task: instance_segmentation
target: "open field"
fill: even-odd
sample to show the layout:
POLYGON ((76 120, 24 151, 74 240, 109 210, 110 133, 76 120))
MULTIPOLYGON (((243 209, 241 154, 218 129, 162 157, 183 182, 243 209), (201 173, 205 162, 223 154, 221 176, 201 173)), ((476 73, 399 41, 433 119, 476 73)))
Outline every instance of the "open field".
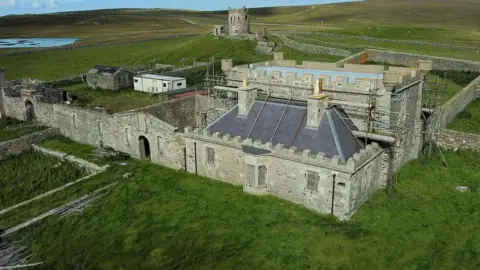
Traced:
POLYGON ((457 130, 457 131, 473 133, 480 133, 480 98, 471 103, 461 112, 457 116, 455 120, 448 125, 448 129, 457 130))
POLYGON ((361 51, 368 46, 383 49, 387 49, 395 51, 436 56, 462 59, 469 60, 480 60, 480 47, 475 51, 436 47, 434 42, 432 45, 419 45, 395 43, 375 40, 366 40, 362 38, 346 37, 334 37, 315 34, 290 34, 288 37, 299 42, 303 43, 328 46, 340 48, 345 48, 345 47, 355 53, 361 51), (326 43, 331 43, 333 44, 323 45, 326 43), (362 46, 362 48, 358 48, 358 46, 362 46))
POLYGON ((0 119, 0 142, 6 141, 14 139, 45 129, 44 127, 27 127, 19 129, 13 130, 7 130, 7 126, 20 124, 23 122, 13 119, 0 119))
POLYGON ((238 187, 140 161, 129 161, 128 170, 136 174, 133 179, 119 183, 107 198, 89 208, 81 215, 59 220, 55 217, 22 231, 20 237, 33 251, 33 261, 44 261, 43 269, 64 268, 73 265, 82 269, 115 268, 181 268, 212 269, 253 268, 285 269, 314 268, 320 265, 325 268, 362 269, 412 268, 435 269, 478 269, 480 263, 477 259, 480 240, 476 225, 480 220, 477 211, 480 206, 478 199, 479 186, 476 180, 480 175, 476 167, 480 159, 480 153, 460 152, 445 154, 451 168, 445 168, 435 156, 428 165, 422 165, 420 161, 412 161, 400 171, 397 191, 391 199, 381 190, 361 208, 352 221, 340 223, 331 217, 317 214, 300 206, 271 196, 257 197, 246 194, 238 187), (471 191, 466 193, 455 191, 458 185, 470 186, 471 191))
POLYGON ((100 107, 105 109, 107 113, 121 112, 143 107, 161 102, 165 97, 161 95, 155 96, 142 92, 136 91, 132 89, 122 89, 118 91, 95 89, 90 89, 85 83, 76 85, 65 87, 71 94, 75 95, 79 98, 71 103, 74 106, 100 107))
POLYGON ((68 162, 61 161, 57 158, 43 155, 43 154, 31 151, 32 152, 26 152, 17 157, 14 157, 0 163, 0 195, 0 210, 29 199, 87 175, 85 171, 68 162))
MULTIPOLYGON (((191 64, 194 58, 198 61, 206 61, 213 56, 218 60, 225 58, 232 58, 237 63, 264 61, 273 57, 268 55, 257 55, 254 50, 256 43, 249 41, 239 41, 223 39, 217 40, 208 36, 200 36, 202 37, 174 39, 108 47, 101 47, 63 51, 44 52, 24 55, 4 56, 0 57, 0 65, 5 68, 6 75, 9 80, 25 77, 32 77, 44 80, 54 80, 88 72, 89 69, 96 65, 131 66, 142 64, 150 64, 161 63, 178 65, 183 58, 185 64, 191 64)), ((288 48, 281 48, 288 53, 286 57, 299 60, 307 59, 332 62, 339 61, 341 57, 326 55, 310 55, 288 48)))

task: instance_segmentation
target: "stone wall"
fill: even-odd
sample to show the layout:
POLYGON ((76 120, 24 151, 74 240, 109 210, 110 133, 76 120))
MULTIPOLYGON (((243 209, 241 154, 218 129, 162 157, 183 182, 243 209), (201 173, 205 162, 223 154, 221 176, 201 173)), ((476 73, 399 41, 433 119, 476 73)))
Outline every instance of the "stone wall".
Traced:
POLYGON ((0 160, 5 159, 12 155, 17 155, 23 152, 31 149, 32 144, 37 144, 45 140, 58 134, 58 130, 53 128, 48 129, 44 130, 23 136, 19 138, 8 141, 2 142, 0 144, 0 160))
MULTIPOLYGON (((480 48, 476 47, 463 46, 448 44, 436 43, 408 40, 389 39, 383 38, 377 38, 366 36, 348 35, 332 33, 318 32, 301 32, 294 34, 303 35, 320 35, 330 37, 336 37, 348 39, 356 39, 356 40, 360 39, 368 41, 377 41, 395 44, 404 44, 420 46, 425 46, 439 48, 445 48, 457 50, 462 50, 476 52, 476 53, 480 52, 480 48)), ((363 45, 367 47, 367 45, 363 45)))
POLYGON ((56 157, 60 159, 68 161, 74 164, 75 164, 81 168, 85 168, 88 173, 91 174, 97 173, 103 171, 103 168, 95 164, 85 160, 60 152, 40 147, 40 146, 33 144, 32 147, 34 150, 42 153, 46 155, 48 155, 56 157))
POLYGON ((208 131, 200 132, 187 127, 185 131, 185 138, 187 158, 187 171, 238 185, 243 185, 245 191, 256 194, 271 194, 302 205, 321 213, 331 213, 332 197, 334 201, 334 215, 341 219, 349 219, 362 203, 386 181, 381 162, 385 162, 381 155, 383 151, 377 144, 369 145, 351 158, 346 163, 342 163, 338 156, 331 159, 325 157, 323 153, 311 155, 309 150, 298 152, 294 147, 289 149, 280 144, 274 147, 270 142, 262 146, 260 141, 254 142, 250 139, 243 140, 239 137, 234 138, 230 135, 216 133, 211 135, 208 131), (307 178, 310 174, 316 175, 318 181, 313 189, 308 187, 307 178), (265 183, 261 183, 257 171, 263 166, 266 174, 265 183), (257 155, 248 153, 244 147, 252 147, 259 151, 266 151, 257 155), (333 183, 332 170, 337 173, 334 196, 332 196, 333 190, 333 183), (368 172, 371 178, 364 179, 368 172), (209 160, 209 155, 213 156, 213 160, 209 160), (256 175, 253 181, 252 174, 256 175))
POLYGON ((445 70, 468 71, 473 71, 480 72, 480 62, 439 57, 416 54, 397 52, 384 51, 380 50, 368 49, 368 61, 372 61, 376 62, 385 63, 393 65, 406 66, 413 67, 417 65, 418 60, 429 60, 433 61, 433 70, 445 70))
POLYGON ((77 75, 61 79, 47 82, 47 84, 49 84, 55 87, 61 87, 68 86, 72 85, 79 84, 83 83, 83 76, 84 78, 85 74, 79 74, 81 75, 77 75))
POLYGON ((440 147, 448 150, 452 150, 456 151, 459 149, 463 149, 476 151, 480 151, 480 134, 460 132, 459 131, 449 130, 446 129, 441 132, 437 142, 440 147))
POLYGON ((437 127, 441 129, 447 127, 449 123, 453 121, 460 112, 470 103, 480 97, 480 76, 473 81, 453 97, 441 106, 438 114, 430 116, 434 119, 429 121, 432 123, 437 123, 437 127))
POLYGON ((94 73, 90 73, 90 72, 86 74, 86 80, 90 88, 97 89, 117 90, 132 87, 133 83, 133 75, 131 72, 124 70, 119 70, 113 74, 109 74, 100 72, 94 73))
POLYGON ((326 54, 330 55, 349 56, 353 53, 352 52, 348 50, 340 49, 324 46, 315 45, 311 44, 301 43, 291 39, 283 35, 279 34, 273 34, 274 36, 278 36, 283 42, 285 46, 310 54, 326 54))

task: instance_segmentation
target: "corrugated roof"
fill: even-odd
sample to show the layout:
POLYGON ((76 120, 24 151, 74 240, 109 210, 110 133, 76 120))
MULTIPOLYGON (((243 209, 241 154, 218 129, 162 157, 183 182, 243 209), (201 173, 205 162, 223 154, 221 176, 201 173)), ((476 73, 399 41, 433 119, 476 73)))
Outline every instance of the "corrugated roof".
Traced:
POLYGON ((328 157, 339 156, 345 161, 359 151, 363 147, 360 143, 353 135, 348 127, 333 107, 326 110, 318 129, 306 128, 307 106, 289 105, 275 102, 267 101, 262 111, 263 101, 256 101, 249 113, 247 117, 238 116, 238 106, 211 124, 207 129, 213 132, 227 133, 233 136, 240 136, 244 139, 248 137, 254 140, 261 140, 263 144, 271 141, 273 145, 281 143, 286 147, 294 146, 301 151, 306 149, 310 149, 312 154, 316 154, 322 152, 328 157))
POLYGON ((152 79, 162 80, 167 81, 172 81, 185 80, 185 78, 177 77, 166 76, 162 75, 148 74, 142 74, 144 75, 134 76, 136 77, 152 79))
POLYGON ((107 66, 97 65, 93 68, 96 70, 100 72, 108 73, 112 73, 112 74, 116 72, 120 69, 119 67, 107 66))

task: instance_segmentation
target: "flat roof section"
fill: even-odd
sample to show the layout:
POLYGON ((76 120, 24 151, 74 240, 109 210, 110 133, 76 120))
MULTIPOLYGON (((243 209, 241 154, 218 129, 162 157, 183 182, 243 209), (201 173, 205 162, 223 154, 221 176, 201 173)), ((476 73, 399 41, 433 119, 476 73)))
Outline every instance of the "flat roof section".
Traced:
POLYGON ((262 66, 254 67, 254 70, 266 70, 267 75, 271 75, 272 71, 282 71, 282 76, 286 77, 286 72, 294 72, 300 75, 303 74, 313 74, 314 79, 318 79, 320 75, 327 75, 333 78, 331 79, 335 81, 337 76, 345 76, 349 78, 349 82, 355 83, 357 78, 379 79, 383 79, 383 73, 374 74, 368 73, 362 73, 350 72, 327 70, 313 69, 295 68, 276 66, 272 66, 266 67, 262 66))
POLYGON ((162 75, 148 74, 144 74, 139 76, 134 76, 138 78, 143 78, 154 79, 168 81, 173 81, 186 80, 185 78, 177 77, 166 76, 162 75))

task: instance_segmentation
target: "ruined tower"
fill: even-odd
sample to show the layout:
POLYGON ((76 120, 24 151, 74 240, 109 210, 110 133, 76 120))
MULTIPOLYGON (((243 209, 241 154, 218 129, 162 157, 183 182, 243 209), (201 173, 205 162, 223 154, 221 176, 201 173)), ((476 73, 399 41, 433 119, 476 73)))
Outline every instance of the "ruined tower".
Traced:
POLYGON ((250 34, 250 18, 248 9, 245 7, 239 9, 235 9, 229 8, 229 35, 234 36, 242 36, 240 35, 250 34))

